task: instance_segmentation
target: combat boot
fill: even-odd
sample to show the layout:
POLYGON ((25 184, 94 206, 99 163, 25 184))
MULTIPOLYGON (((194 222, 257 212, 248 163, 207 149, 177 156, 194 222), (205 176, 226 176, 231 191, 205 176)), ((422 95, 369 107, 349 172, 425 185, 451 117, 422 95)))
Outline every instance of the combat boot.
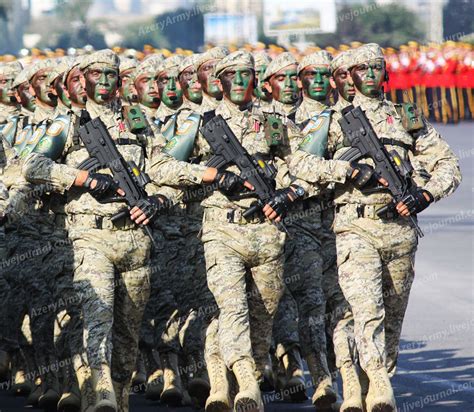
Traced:
POLYGON ((227 367, 222 359, 216 355, 210 355, 207 360, 207 367, 210 383, 210 394, 206 401, 205 408, 205 412, 228 412, 231 408, 231 403, 229 395, 229 383, 227 367))
POLYGON ((12 389, 16 396, 27 396, 31 391, 33 387, 32 383, 27 379, 26 362, 21 352, 17 351, 18 352, 13 355, 11 363, 13 382, 12 389))
POLYGON ((315 407, 322 410, 331 408, 331 405, 336 402, 337 398, 336 394, 332 386, 332 379, 329 373, 326 359, 321 355, 317 357, 314 353, 310 353, 306 357, 307 364, 315 386, 315 391, 312 397, 312 402, 315 407))
POLYGON ((10 367, 10 356, 7 351, 0 350, 0 383, 9 379, 10 367))
POLYGON ((36 378, 34 383, 34 387, 32 389, 25 402, 27 406, 31 406, 35 408, 38 406, 38 402, 43 393, 42 384, 40 378, 36 378))
POLYGON ((67 365, 65 369, 64 385, 61 397, 57 405, 58 412, 79 412, 81 407, 81 403, 80 394, 79 388, 75 379, 74 373, 71 365, 67 365))
POLYGON ((117 403, 117 412, 129 412, 129 396, 131 384, 130 382, 123 383, 115 381, 113 381, 113 387, 115 392, 117 403))
POLYGON ((115 392, 112 381, 110 367, 106 364, 102 364, 100 369, 91 368, 91 378, 93 390, 96 398, 94 412, 117 412, 117 404, 115 392))
POLYGON ((164 386, 161 395, 161 402, 167 405, 175 407, 182 405, 183 394, 182 385, 178 365, 178 355, 172 352, 169 352, 162 354, 161 358, 163 370, 163 376, 164 386))
POLYGON ((188 356, 188 364, 190 372, 188 382, 187 389, 191 398, 202 408, 205 404, 210 392, 209 379, 207 375, 205 362, 203 358, 201 353, 196 353, 196 354, 188 356))
POLYGON ((134 392, 142 392, 144 388, 146 381, 146 374, 145 365, 141 352, 139 352, 137 358, 135 370, 132 375, 132 384, 134 392))
POLYGON ((161 393, 163 389, 163 371, 161 367, 156 360, 154 350, 147 348, 143 348, 143 358, 145 362, 145 368, 147 372, 147 380, 145 394, 145 398, 153 401, 157 401, 160 399, 161 393))
POLYGON ((302 402, 307 399, 304 375, 304 368, 298 347, 294 347, 282 356, 281 361, 283 364, 286 374, 286 383, 284 387, 284 393, 289 395, 292 402, 302 402))
POLYGON ((340 369, 341 376, 343 385, 343 397, 344 399, 339 412, 363 412, 363 408, 361 391, 361 387, 359 381, 359 377, 356 370, 355 366, 351 363, 345 363, 340 369))
POLYGON ((258 383, 255 377, 255 366, 253 360, 249 359, 241 359, 234 363, 232 367, 232 370, 237 380, 239 388, 239 391, 236 396, 234 402, 234 411, 239 412, 250 412, 263 411, 263 404, 258 383))
POLYGON ((44 385, 43 394, 39 397, 38 402, 38 406, 46 411, 55 410, 59 401, 61 396, 60 393, 59 383, 56 374, 50 371, 46 375, 44 381, 44 385))
POLYGON ((384 366, 379 368, 367 369, 366 372, 369 379, 369 389, 366 400, 366 408, 368 412, 392 412, 396 411, 396 404, 393 391, 388 374, 384 366))
POLYGON ((369 388, 369 379, 365 371, 361 368, 359 368, 359 380, 361 387, 361 392, 364 410, 366 410, 366 399, 369 388))

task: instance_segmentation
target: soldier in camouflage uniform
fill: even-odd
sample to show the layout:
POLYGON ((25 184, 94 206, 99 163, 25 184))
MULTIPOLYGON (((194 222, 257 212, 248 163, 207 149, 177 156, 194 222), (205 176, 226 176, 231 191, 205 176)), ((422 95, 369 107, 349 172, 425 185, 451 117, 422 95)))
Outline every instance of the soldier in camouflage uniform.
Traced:
MULTIPOLYGON (((270 347, 272 323, 283 288, 283 249, 285 234, 268 221, 264 221, 261 215, 247 220, 241 215, 250 205, 253 199, 233 200, 221 193, 215 192, 202 202, 204 209, 202 236, 206 261, 208 285, 215 298, 220 311, 218 329, 220 351, 228 368, 232 370, 238 382, 239 390, 234 402, 234 410, 255 410, 263 407, 256 377, 261 378, 270 347), (259 369, 254 363, 258 359, 259 369)), ((252 115, 252 100, 255 78, 253 57, 248 52, 238 51, 223 58, 216 66, 215 75, 219 80, 224 97, 214 113, 221 115, 249 153, 260 153, 270 161, 280 153, 286 153, 286 142, 276 147, 271 147, 264 138, 260 120, 252 115)), ((287 206, 297 197, 293 189, 285 187, 277 192, 277 203, 287 206)))
POLYGON ((121 58, 120 61, 119 72, 121 80, 121 84, 119 90, 119 94, 122 100, 124 105, 130 104, 136 102, 137 96, 132 92, 131 87, 131 81, 130 77, 135 70, 139 63, 135 58, 121 58))
MULTIPOLYGON (((137 356, 139 332, 142 315, 149 292, 149 267, 150 240, 136 224, 148 224, 160 207, 161 197, 149 196, 130 210, 131 218, 125 217, 114 223, 110 220, 123 206, 116 203, 99 203, 119 191, 110 174, 77 169, 79 165, 90 156, 82 145, 74 131, 58 142, 50 139, 40 141, 25 161, 23 172, 29 181, 38 184, 47 183, 57 192, 67 192, 66 210, 69 234, 74 252, 74 284, 76 293, 80 295, 85 329, 84 335, 88 361, 91 369, 91 379, 96 396, 95 411, 128 411, 128 399, 131 377, 137 356), (56 163, 53 159, 63 158, 62 163, 56 163)), ((142 135, 139 140, 127 130, 122 115, 120 103, 116 98, 119 82, 118 68, 119 62, 117 55, 108 49, 90 55, 81 62, 80 67, 84 74, 87 97, 86 110, 92 118, 99 117, 107 128, 125 159, 133 159, 141 170, 148 171, 150 158, 158 170, 152 174, 159 185, 165 180, 180 184, 192 184, 214 180, 218 172, 214 169, 178 162, 168 156, 160 155, 158 146, 155 151, 151 137, 142 135)))
POLYGON ((201 106, 201 114, 216 109, 222 97, 222 93, 218 86, 218 82, 214 74, 214 69, 217 63, 228 54, 228 49, 221 47, 215 47, 201 54, 195 63, 198 79, 202 87, 203 96, 201 106))
POLYGON ((47 195, 48 187, 44 185, 37 187, 28 183, 21 177, 22 153, 26 153, 45 131, 48 124, 48 120, 54 112, 57 100, 47 79, 56 63, 51 60, 42 60, 30 67, 26 76, 36 96, 36 107, 30 123, 24 129, 19 131, 18 125, 9 124, 4 128, 4 132, 10 125, 13 146, 7 153, 8 162, 5 172, 5 183, 9 191, 6 228, 9 253, 9 263, 5 271, 11 282, 12 294, 18 296, 7 309, 11 327, 10 331, 13 341, 18 342, 18 335, 25 313, 29 314, 36 369, 33 373, 41 378, 41 382, 32 393, 26 403, 37 404, 43 408, 56 407, 60 394, 57 370, 51 366, 57 361, 53 339, 55 312, 48 307, 54 300, 54 279, 57 269, 50 264, 50 259, 53 254, 54 244, 53 236, 55 224, 54 213, 49 209, 50 199, 47 195), (21 259, 28 256, 28 265, 21 265, 21 259))
POLYGON ((372 159, 361 159, 356 162, 338 160, 347 149, 342 131, 337 120, 341 115, 335 112, 329 125, 328 140, 328 152, 333 160, 325 160, 311 153, 310 143, 293 154, 289 162, 291 172, 313 184, 339 183, 335 192, 336 214, 334 228, 336 235, 339 284, 353 311, 355 328, 355 337, 361 365, 369 379, 369 389, 366 400, 367 411, 381 410, 394 411, 396 407, 388 369, 393 373, 395 366, 387 364, 387 356, 399 342, 402 323, 414 274, 414 257, 417 245, 416 232, 406 217, 421 212, 433 202, 452 193, 460 183, 461 177, 457 159, 447 145, 428 123, 424 132, 414 136, 407 133, 393 104, 380 97, 381 85, 386 75, 383 54, 378 45, 370 44, 359 48, 354 55, 350 72, 356 88, 353 104, 362 108, 378 136, 390 138, 385 144, 389 150, 394 150, 404 159, 408 159, 409 151, 431 176, 417 191, 408 195, 396 207, 397 213, 380 217, 376 212, 393 200, 383 187, 388 183, 373 176, 372 159), (373 193, 378 181, 380 188, 373 193))

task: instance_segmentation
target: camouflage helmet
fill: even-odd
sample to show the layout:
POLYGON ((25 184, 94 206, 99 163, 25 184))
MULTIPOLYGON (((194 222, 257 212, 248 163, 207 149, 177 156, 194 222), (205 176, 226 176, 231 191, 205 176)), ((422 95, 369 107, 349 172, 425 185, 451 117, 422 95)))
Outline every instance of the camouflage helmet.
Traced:
POLYGON ((13 61, 8 63, 0 65, 0 75, 2 75, 9 78, 16 78, 18 75, 23 69, 23 68, 20 62, 16 61, 13 61))
POLYGON ((119 70, 120 60, 116 53, 109 49, 105 49, 90 54, 85 56, 79 66, 80 70, 84 70, 92 66, 103 66, 112 67, 117 70, 119 70))
POLYGON ((263 76, 264 80, 268 80, 271 76, 275 74, 282 69, 288 66, 295 64, 297 65, 298 63, 295 57, 289 52, 283 52, 270 62, 263 76))
POLYGON ((243 50, 238 50, 230 54, 225 57, 217 63, 215 68, 214 75, 217 77, 230 67, 242 66, 247 68, 254 69, 254 59, 251 53, 243 50))
POLYGON ((353 55, 355 50, 351 49, 348 50, 340 53, 336 55, 333 60, 332 59, 330 66, 331 72, 333 75, 335 71, 341 67, 345 67, 348 68, 352 66, 353 64, 353 55))
POLYGON ((26 80, 30 82, 34 75, 40 70, 49 68, 53 69, 56 67, 57 63, 55 59, 42 59, 44 60, 39 60, 30 66, 28 68, 26 74, 26 80))
POLYGON ((298 66, 297 72, 298 76, 302 70, 306 67, 311 65, 320 66, 327 66, 329 69, 332 59, 333 59, 332 55, 328 52, 324 50, 307 55, 301 61, 298 66))
POLYGON ((259 51, 261 52, 253 53, 253 55, 255 63, 255 70, 259 70, 260 67, 264 66, 268 66, 272 60, 270 56, 265 52, 263 51, 259 51))
POLYGON ((382 49, 378 44, 374 43, 368 43, 354 50, 353 49, 352 62, 350 68, 360 64, 371 60, 380 59, 384 59, 384 55, 382 49))
POLYGON ((120 73, 132 69, 134 69, 138 66, 139 62, 134 58, 124 57, 120 57, 120 61, 119 68, 120 73))
POLYGON ((158 72, 160 73, 165 71, 170 72, 177 75, 180 65, 185 58, 184 56, 180 55, 171 55, 173 56, 169 57, 162 62, 159 67, 158 72))
POLYGON ((229 53, 228 49, 223 47, 213 47, 200 55, 200 57, 196 60, 195 65, 196 70, 198 70, 201 65, 210 60, 221 59, 222 59, 228 55, 229 53))
POLYGON ((184 70, 190 66, 194 66, 195 69, 196 67, 196 63, 200 57, 201 55, 200 53, 196 53, 186 57, 180 64, 178 71, 178 74, 181 74, 184 70))
POLYGON ((162 64, 164 59, 161 54, 154 54, 149 56, 140 63, 131 74, 130 79, 134 83, 137 77, 143 74, 148 73, 152 73, 157 74, 161 64, 162 64))

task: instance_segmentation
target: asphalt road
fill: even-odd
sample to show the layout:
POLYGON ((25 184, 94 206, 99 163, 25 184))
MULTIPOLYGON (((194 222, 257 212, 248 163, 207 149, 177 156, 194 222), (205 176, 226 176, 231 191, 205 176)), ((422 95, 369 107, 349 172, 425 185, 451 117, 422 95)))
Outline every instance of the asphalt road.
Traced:
MULTIPOLYGON (((455 194, 424 211, 419 221, 426 236, 420 241, 416 264, 416 276, 403 329, 398 371, 393 381, 399 412, 421 411, 426 412, 474 412, 474 283, 473 276, 474 260, 473 256, 474 236, 473 182, 474 168, 474 123, 464 123, 456 126, 436 126, 460 158, 463 177, 462 185, 455 194)), ((193 411, 187 408, 166 408, 145 400, 143 395, 132 395, 130 412, 193 411)), ((0 392, 0 412, 16 412, 25 411, 22 398, 15 398, 4 392, 0 392)), ((299 405, 277 402, 266 403, 265 411, 315 411, 309 401, 299 405)))

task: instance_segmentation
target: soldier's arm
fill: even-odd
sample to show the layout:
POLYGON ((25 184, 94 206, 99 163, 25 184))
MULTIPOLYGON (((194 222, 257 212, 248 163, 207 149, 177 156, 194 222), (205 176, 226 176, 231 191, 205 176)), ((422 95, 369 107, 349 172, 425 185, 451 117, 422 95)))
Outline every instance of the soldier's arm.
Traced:
POLYGON ((435 202, 453 193, 459 185, 462 179, 458 159, 452 151, 447 143, 434 128, 434 127, 426 121, 426 130, 416 138, 414 152, 414 157, 420 164, 431 176, 423 188, 433 195, 435 202))
MULTIPOLYGON (((307 182, 312 185, 323 185, 331 183, 345 183, 347 178, 347 173, 352 169, 348 161, 326 159, 318 155, 316 155, 305 151, 300 147, 288 156, 287 161, 290 171, 292 175, 307 182)), ((342 143, 343 139, 342 130, 333 117, 330 124, 328 139, 328 153, 335 153, 337 145, 342 143)), ((305 136, 305 138, 311 138, 311 136, 305 136)))

